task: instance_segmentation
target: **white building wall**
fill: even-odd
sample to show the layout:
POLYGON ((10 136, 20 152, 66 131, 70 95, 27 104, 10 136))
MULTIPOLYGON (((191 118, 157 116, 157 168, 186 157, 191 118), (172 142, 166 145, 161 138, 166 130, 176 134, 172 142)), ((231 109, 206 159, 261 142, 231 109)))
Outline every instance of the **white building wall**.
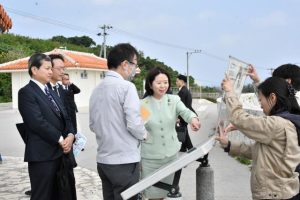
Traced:
POLYGON ((84 70, 79 69, 77 70, 70 70, 66 72, 69 73, 70 79, 75 85, 79 87, 81 91, 80 93, 75 95, 75 101, 77 105, 77 107, 88 107, 89 105, 89 99, 94 88, 100 83, 102 79, 100 77, 101 71, 98 71, 86 70, 86 77, 82 77, 81 74, 84 73, 84 70))
MULTIPOLYGON (((80 93, 75 95, 75 101, 77 105, 77 107, 88 107, 89 103, 89 99, 93 90, 101 81, 104 76, 103 77, 103 72, 98 70, 86 70, 87 77, 82 79, 81 74, 85 71, 81 69, 69 69, 65 71, 65 72, 69 74, 70 78, 70 81, 80 88, 81 92, 80 93)), ((29 81, 30 77, 27 71, 23 71, 25 72, 12 72, 12 105, 14 109, 18 108, 18 93, 19 89, 26 85, 29 81)))
POLYGON ((11 75, 12 81, 12 107, 14 108, 18 108, 18 91, 28 83, 30 79, 30 77, 27 71, 21 71, 19 72, 12 72, 12 77, 11 75))

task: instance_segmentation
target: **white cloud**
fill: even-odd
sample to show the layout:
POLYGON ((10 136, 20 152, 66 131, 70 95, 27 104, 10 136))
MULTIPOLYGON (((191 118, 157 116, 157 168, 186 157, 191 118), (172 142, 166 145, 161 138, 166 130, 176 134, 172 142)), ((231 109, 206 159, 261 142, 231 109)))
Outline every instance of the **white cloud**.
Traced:
POLYGON ((196 15, 196 19, 200 21, 209 21, 213 19, 217 16, 217 13, 215 11, 209 10, 205 10, 207 11, 201 11, 196 15))
POLYGON ((123 0, 91 0, 92 3, 98 5, 107 5, 105 6, 115 4, 120 2, 123 0))
POLYGON ((284 12, 280 11, 275 11, 273 12, 268 14, 259 18, 259 17, 252 20, 252 24, 256 27, 264 27, 262 28, 271 27, 279 27, 287 25, 288 17, 284 12))
POLYGON ((220 41, 220 45, 227 48, 229 47, 233 47, 239 44, 241 38, 239 38, 241 37, 235 34, 223 34, 222 36, 221 34, 219 41, 220 41))

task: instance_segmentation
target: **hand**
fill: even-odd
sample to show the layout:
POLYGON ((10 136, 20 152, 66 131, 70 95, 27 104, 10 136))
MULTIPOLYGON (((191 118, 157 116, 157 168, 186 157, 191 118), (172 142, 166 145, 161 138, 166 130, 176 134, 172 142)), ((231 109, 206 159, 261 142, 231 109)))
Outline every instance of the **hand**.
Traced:
POLYGON ((64 139, 60 142, 59 141, 59 145, 62 147, 60 148, 63 148, 64 140, 64 139))
POLYGON ((232 131, 237 130, 235 126, 234 125, 230 123, 224 130, 224 133, 227 134, 227 133, 232 131))
POLYGON ((247 75, 252 79, 254 83, 259 83, 260 81, 260 80, 257 73, 255 68, 250 64, 248 68, 247 75))
POLYGON ((75 138, 73 134, 69 134, 64 140, 63 145, 62 145, 64 153, 69 153, 71 150, 73 144, 74 138, 75 138))
POLYGON ((199 130, 201 126, 200 122, 198 118, 192 118, 192 120, 190 124, 191 125, 191 129, 194 131, 198 131, 199 130))
POLYGON ((220 144, 222 148, 226 148, 228 145, 228 139, 227 139, 225 131, 224 131, 221 129, 219 129, 219 136, 215 136, 217 137, 215 139, 220 142, 220 144))
POLYGON ((233 91, 233 87, 232 82, 226 74, 225 75, 225 76, 221 84, 222 89, 226 92, 229 92, 233 91))

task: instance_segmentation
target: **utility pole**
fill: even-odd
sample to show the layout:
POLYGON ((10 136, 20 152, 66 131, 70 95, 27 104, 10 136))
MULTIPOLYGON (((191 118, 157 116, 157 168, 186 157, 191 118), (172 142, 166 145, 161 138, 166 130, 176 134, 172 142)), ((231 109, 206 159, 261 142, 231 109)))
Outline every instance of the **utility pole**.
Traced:
POLYGON ((270 73, 272 77, 273 71, 276 69, 273 68, 269 68, 266 70, 270 70, 270 73))
POLYGON ((99 27, 103 30, 102 33, 98 33, 97 35, 99 36, 103 36, 103 43, 102 43, 99 56, 102 57, 102 52, 104 52, 103 58, 106 58, 106 37, 108 34, 106 31, 106 30, 114 28, 112 26, 106 25, 101 26, 103 27, 99 27))
POLYGON ((187 87, 189 90, 189 59, 190 55, 192 55, 194 53, 201 53, 201 50, 195 50, 191 52, 186 52, 187 56, 187 87))

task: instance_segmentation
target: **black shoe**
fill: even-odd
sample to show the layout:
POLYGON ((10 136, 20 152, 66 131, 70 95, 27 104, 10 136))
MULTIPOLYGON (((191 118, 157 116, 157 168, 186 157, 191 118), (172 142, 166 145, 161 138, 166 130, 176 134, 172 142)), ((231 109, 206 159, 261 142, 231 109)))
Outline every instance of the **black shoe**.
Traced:
POLYGON ((84 151, 84 149, 83 147, 81 151, 84 151))
POLYGON ((29 191, 25 191, 25 195, 31 196, 31 190, 27 190, 29 191))

